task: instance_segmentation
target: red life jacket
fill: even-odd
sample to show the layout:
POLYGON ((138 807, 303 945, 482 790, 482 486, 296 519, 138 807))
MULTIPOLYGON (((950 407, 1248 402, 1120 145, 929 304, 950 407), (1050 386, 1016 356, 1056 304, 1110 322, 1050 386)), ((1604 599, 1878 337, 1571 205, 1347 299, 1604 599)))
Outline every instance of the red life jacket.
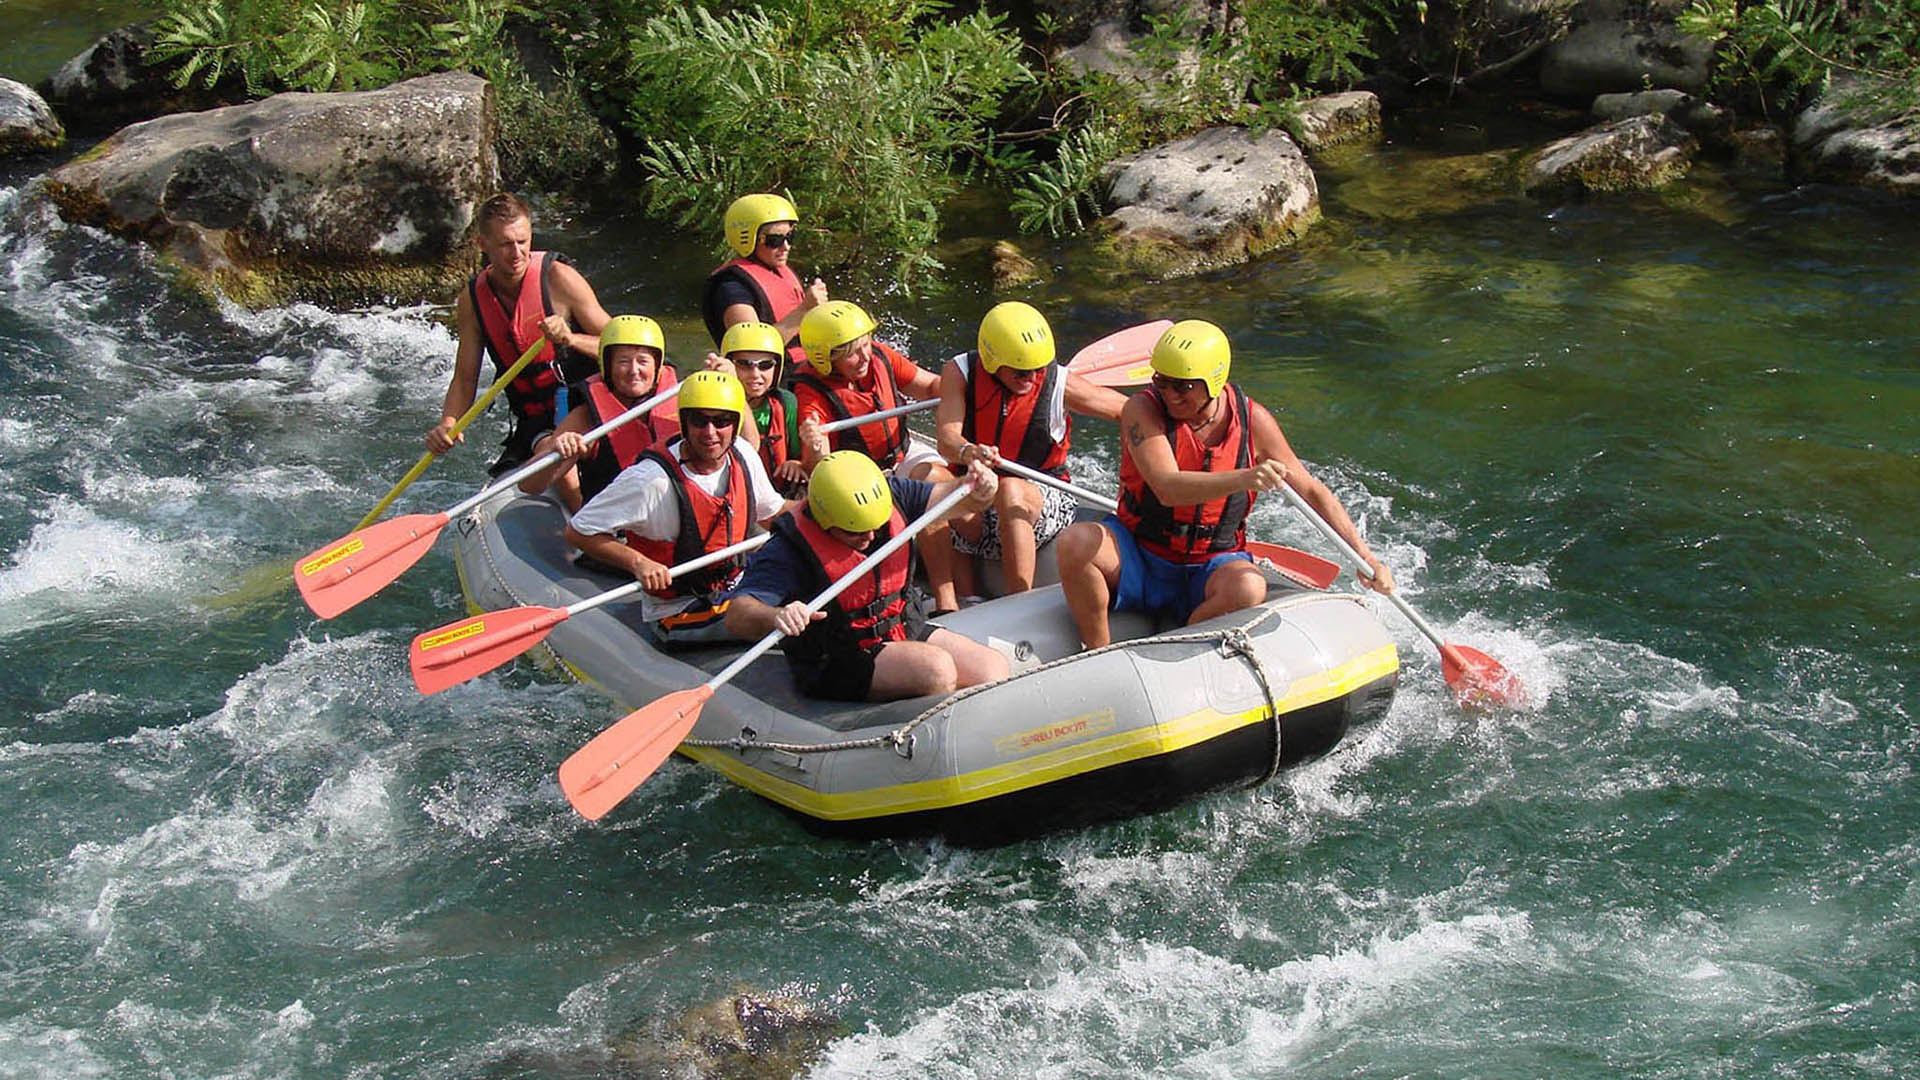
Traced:
MULTIPOLYGON (((610 432, 595 444, 577 466, 583 501, 589 501, 609 484, 624 469, 632 465, 650 447, 665 444, 680 433, 677 415, 669 415, 664 402, 640 418, 610 432)), ((597 374, 577 385, 578 393, 570 388, 570 394, 577 398, 584 397, 594 428, 622 414, 628 409, 597 374)), ((653 393, 661 392, 677 384, 677 374, 671 366, 662 366, 656 375, 653 393)))
MULTIPOLYGON (((894 408, 902 403, 893 375, 892 360, 902 355, 891 346, 875 341, 873 345, 876 354, 868 367, 872 390, 863 390, 840 378, 824 379, 810 366, 796 369, 794 391, 803 413, 810 402, 822 403, 833 420, 842 420, 894 408)), ((875 421, 835 432, 831 437, 833 448, 859 450, 868 454, 883 470, 890 469, 902 457, 909 437, 905 417, 895 417, 884 421, 875 421)))
MULTIPOLYGON (((680 524, 677 537, 671 540, 646 539, 630 532, 621 534, 625 543, 650 559, 670 567, 745 540, 753 521, 753 508, 747 463, 737 447, 729 448, 726 483, 722 496, 712 496, 690 479, 677 455, 658 446, 645 451, 642 457, 657 462, 668 477, 677 500, 680 524)), ((735 581, 743 563, 736 558, 677 577, 666 591, 649 591, 662 598, 701 596, 711 599, 735 581)))
MULTIPOLYGON (((553 312, 551 297, 551 276, 554 263, 567 261, 560 255, 536 250, 522 279, 511 316, 503 307, 493 288, 484 282, 485 270, 471 277, 468 284, 469 298, 481 322, 485 349, 494 361, 496 378, 507 370, 542 333, 540 322, 553 312)), ((556 351, 550 340, 504 391, 514 417, 550 425, 555 422, 555 390, 564 383, 583 377, 591 369, 589 357, 568 348, 556 351)))
MULTIPOLYGON (((907 640, 908 632, 904 622, 908 604, 907 591, 914 565, 910 543, 890 554, 873 571, 841 592, 835 599, 828 618, 810 628, 804 636, 819 633, 851 634, 861 649, 888 642, 907 640)), ((804 505, 780 517, 772 528, 802 553, 816 580, 805 584, 805 593, 810 597, 850 572, 866 555, 831 537, 807 512, 804 505)), ((872 544, 880 546, 907 526, 896 506, 885 526, 877 531, 872 544)))
MULTIPOLYGON (((1160 502, 1135 465, 1127 444, 1123 439, 1117 518, 1129 529, 1142 549, 1175 563, 1192 564, 1204 562, 1216 554, 1241 550, 1245 548, 1245 522, 1254 502, 1254 493, 1242 491, 1193 506, 1167 507, 1160 502)), ((1218 446, 1202 447, 1188 425, 1168 422, 1164 401, 1156 390, 1146 390, 1168 430, 1176 463, 1183 471, 1222 472, 1251 467, 1253 460, 1249 402, 1238 388, 1228 383, 1224 388, 1229 427, 1218 446)))
POLYGON ((1070 445, 1071 419, 1067 420, 1064 436, 1056 443, 1049 432, 1051 411, 1057 406, 1065 416, 1064 393, 1065 373, 1059 363, 1049 363, 1043 376, 1028 393, 1014 398, 995 376, 983 370, 978 353, 969 353, 963 370, 967 391, 966 408, 963 414, 963 436, 967 442, 994 445, 1004 458, 1063 479, 1069 478, 1065 462, 1070 445))
MULTIPOLYGON (((703 316, 717 349, 727 329, 718 295, 720 284, 729 280, 743 283, 755 297, 759 321, 774 325, 800 306, 804 298, 804 287, 791 267, 772 269, 749 257, 741 257, 722 265, 710 274, 703 295, 703 316)), ((806 357, 796 335, 787 341, 787 351, 791 365, 805 365, 806 357)))

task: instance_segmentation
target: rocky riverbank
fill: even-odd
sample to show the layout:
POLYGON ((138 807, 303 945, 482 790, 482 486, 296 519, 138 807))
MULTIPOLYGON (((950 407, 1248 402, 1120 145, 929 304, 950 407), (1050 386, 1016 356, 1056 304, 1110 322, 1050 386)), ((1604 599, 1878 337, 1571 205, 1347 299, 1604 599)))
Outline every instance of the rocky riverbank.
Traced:
MULTIPOLYGON (((340 302, 443 295, 468 264, 463 229, 474 205, 501 184, 493 96, 477 76, 444 73, 362 93, 288 94, 230 105, 234 93, 176 90, 146 52, 151 39, 137 26, 108 35, 35 90, 0 78, 0 154, 51 153, 64 145, 66 128, 90 133, 126 124, 46 177, 42 188, 67 218, 145 240, 160 250, 188 283, 254 306, 301 298, 340 302)), ((1860 184, 1903 195, 1920 192, 1920 130, 1913 123, 1861 123, 1836 104, 1841 88, 1784 123, 1755 119, 1708 97, 1713 47, 1682 32, 1673 2, 1508 0, 1496 14, 1510 24, 1511 54, 1455 79, 1446 90, 1585 118, 1588 126, 1483 163, 1496 186, 1535 198, 1598 197, 1671 185, 1702 158, 1786 185, 1806 181, 1860 184)), ((1313 160, 1379 137, 1394 111, 1418 100, 1415 89, 1382 76, 1373 88, 1300 101, 1286 130, 1218 126, 1115 160, 1101 173, 1102 210, 1090 256, 1095 273, 1176 277, 1242 262, 1300 239, 1321 216, 1313 160)), ((1154 66, 1135 51, 1144 8, 1109 1, 1095 6, 1054 3, 1049 14, 1078 39, 1055 58, 1156 95, 1195 75, 1198 65, 1154 66)), ((1197 27, 1233 33, 1201 5, 1197 27)), ((1017 247, 1000 264, 1018 266, 1017 247)))

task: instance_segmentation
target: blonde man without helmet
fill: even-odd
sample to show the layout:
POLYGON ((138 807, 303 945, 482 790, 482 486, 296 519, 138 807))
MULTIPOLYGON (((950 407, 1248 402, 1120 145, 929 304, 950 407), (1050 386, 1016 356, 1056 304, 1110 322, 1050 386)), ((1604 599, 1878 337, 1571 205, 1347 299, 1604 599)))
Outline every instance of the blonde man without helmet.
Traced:
MULTIPOLYGON (((1117 422, 1126 397, 1057 367, 1056 342, 1044 315, 1029 304, 1012 300, 992 307, 979 326, 976 351, 951 357, 942 373, 936 428, 939 450, 952 465, 998 467, 1003 458, 1066 479, 1065 456, 1071 442, 1071 412, 1117 422)), ((1032 588, 1037 551, 1074 520, 1076 502, 1062 490, 1013 476, 1002 476, 994 507, 984 514, 960 517, 953 520, 956 590, 963 594, 974 592, 971 555, 999 559, 1010 592, 1032 588)))
POLYGON ((1245 551, 1244 525, 1255 495, 1290 483, 1367 560, 1374 573, 1369 587, 1391 592, 1392 576, 1371 552, 1338 499, 1300 463, 1270 412, 1229 383, 1230 349, 1224 333, 1211 323, 1189 319, 1170 328, 1153 349, 1153 386, 1129 398, 1121 414, 1121 508, 1102 523, 1076 523, 1058 539, 1063 592, 1086 648, 1110 643, 1109 610, 1141 610, 1196 623, 1262 602, 1267 582, 1245 551))
POLYGON ((678 396, 682 437, 650 449, 574 515, 566 531, 567 540, 597 564, 623 571, 647 587, 641 614, 654 641, 667 645, 726 640, 727 592, 739 577, 738 560, 674 579, 671 567, 741 541, 756 523, 762 528, 787 507, 770 482, 754 448, 739 434, 748 409, 742 387, 732 375, 705 370, 689 375, 678 396))
POLYGON ((1005 678, 1010 669, 1005 655, 963 635, 922 622, 905 591, 912 578, 912 545, 906 545, 857 581, 821 612, 808 612, 807 601, 962 483, 973 488, 958 510, 976 512, 992 504, 996 483, 993 473, 983 470, 967 480, 932 484, 886 475, 860 451, 844 450, 827 455, 811 473, 806 503, 772 524, 773 536, 752 558, 731 599, 726 625, 741 639, 758 639, 776 628, 789 636, 782 642, 798 691, 811 696, 854 701, 881 701, 935 694, 1005 678))
POLYGON ((505 450, 489 471, 497 475, 528 460, 534 440, 555 425, 557 390, 592 370, 592 358, 598 354, 597 336, 609 319, 587 281, 558 255, 534 250, 530 209, 517 196, 503 193, 490 197, 477 210, 473 227, 473 241, 487 264, 458 294, 455 313, 458 341, 453 372, 443 400, 441 419, 426 433, 425 446, 440 455, 465 439, 451 430, 478 395, 482 353, 492 355, 497 378, 543 335, 550 344, 549 354, 535 359, 505 391, 514 425, 505 442, 505 450))
POLYGON ((735 258, 710 273, 702 292, 702 314, 716 347, 729 327, 742 322, 767 322, 779 329, 783 341, 793 342, 805 313, 828 300, 827 287, 817 276, 805 285, 789 264, 800 214, 789 199, 775 193, 742 195, 730 204, 723 218, 724 239, 735 258))

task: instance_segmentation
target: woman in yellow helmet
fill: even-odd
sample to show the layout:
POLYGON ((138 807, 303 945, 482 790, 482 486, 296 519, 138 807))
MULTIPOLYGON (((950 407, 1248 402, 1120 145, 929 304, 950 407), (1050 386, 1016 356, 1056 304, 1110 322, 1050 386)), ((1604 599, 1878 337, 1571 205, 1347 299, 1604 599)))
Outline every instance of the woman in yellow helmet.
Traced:
POLYGON ((1063 593, 1086 647, 1097 648, 1110 642, 1109 609, 1148 611, 1191 624, 1257 604, 1266 598, 1266 580, 1246 552, 1245 523, 1257 493, 1291 483, 1367 561, 1375 574, 1369 586, 1391 592, 1392 576, 1370 551, 1337 498, 1300 463, 1270 412, 1228 381, 1231 349, 1223 332, 1210 322, 1189 319, 1172 326, 1153 348, 1151 386, 1129 398, 1121 414, 1121 496, 1118 510, 1102 523, 1079 523, 1065 531, 1058 540, 1063 593))
POLYGON ((731 599, 727 622, 736 637, 757 640, 776 628, 788 635, 782 644, 799 691, 811 696, 854 701, 882 701, 933 694, 1005 678, 1010 668, 1004 654, 957 633, 920 620, 907 592, 913 573, 912 545, 905 545, 820 612, 808 612, 806 601, 852 570, 874 546, 882 544, 963 482, 972 485, 971 494, 958 505, 959 512, 982 510, 992 503, 997 480, 986 470, 970 480, 932 484, 889 476, 859 450, 829 453, 811 472, 806 502, 772 524, 773 537, 755 553, 731 599))
POLYGON ((667 645, 727 639, 725 591, 738 580, 740 563, 732 560, 677 579, 670 576, 670 567, 742 541, 756 524, 764 526, 787 506, 769 481, 753 446, 740 433, 748 415, 744 392, 734 375, 704 369, 689 376, 677 398, 683 436, 649 450, 574 515, 566 531, 567 540, 597 563, 622 570, 647 586, 642 613, 653 639, 667 645))
POLYGON ((717 348, 729 327, 746 321, 773 324, 789 347, 795 364, 804 361, 797 342, 800 321, 807 311, 828 300, 826 285, 817 277, 805 286, 789 264, 800 214, 784 196, 762 193, 739 197, 726 209, 723 222, 726 243, 736 257, 710 273, 702 292, 702 315, 717 348))
POLYGON ((785 367, 785 347, 777 328, 764 322, 741 322, 727 328, 718 353, 708 355, 707 367, 735 374, 744 388, 759 436, 760 457, 777 489, 790 496, 798 495, 807 481, 798 431, 799 411, 794 393, 780 385, 785 367))
MULTIPOLYGON (((941 400, 936 421, 939 449, 947 461, 962 468, 983 462, 990 468, 1003 458, 1066 480, 1073 412, 1117 422, 1126 397, 1069 372, 1056 359, 1055 339, 1043 314, 1029 304, 1012 300, 992 307, 979 326, 976 351, 950 358, 941 376, 941 400)), ((1060 489, 1009 476, 1001 478, 995 505, 983 515, 956 518, 952 524, 956 554, 1000 560, 1010 592, 1032 588, 1037 551, 1074 520, 1076 501, 1060 489)), ((972 593, 970 559, 961 557, 955 564, 956 591, 972 593)))
POLYGON ((656 320, 640 315, 620 315, 609 320, 599 336, 600 373, 568 386, 568 397, 574 404, 557 428, 538 439, 531 449, 534 458, 556 450, 561 456, 557 463, 526 478, 518 486, 531 495, 551 488, 569 511, 577 511, 652 446, 678 434, 679 426, 672 409, 662 405, 636 421, 614 430, 589 447, 582 436, 657 392, 676 385, 677 374, 667 361, 664 336, 656 320))

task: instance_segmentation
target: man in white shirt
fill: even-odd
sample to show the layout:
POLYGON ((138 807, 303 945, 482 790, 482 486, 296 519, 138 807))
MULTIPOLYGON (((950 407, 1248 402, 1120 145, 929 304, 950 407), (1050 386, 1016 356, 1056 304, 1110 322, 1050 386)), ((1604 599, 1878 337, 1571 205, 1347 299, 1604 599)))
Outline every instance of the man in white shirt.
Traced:
POLYGON ((728 603, 723 594, 737 581, 744 556, 674 578, 671 567, 740 542, 787 508, 773 487, 754 447, 740 433, 748 408, 742 386, 732 374, 705 369, 686 378, 678 398, 682 438, 650 450, 575 514, 565 533, 569 542, 596 561, 625 571, 644 584, 643 617, 656 642, 667 645, 730 640, 723 622, 728 603))

